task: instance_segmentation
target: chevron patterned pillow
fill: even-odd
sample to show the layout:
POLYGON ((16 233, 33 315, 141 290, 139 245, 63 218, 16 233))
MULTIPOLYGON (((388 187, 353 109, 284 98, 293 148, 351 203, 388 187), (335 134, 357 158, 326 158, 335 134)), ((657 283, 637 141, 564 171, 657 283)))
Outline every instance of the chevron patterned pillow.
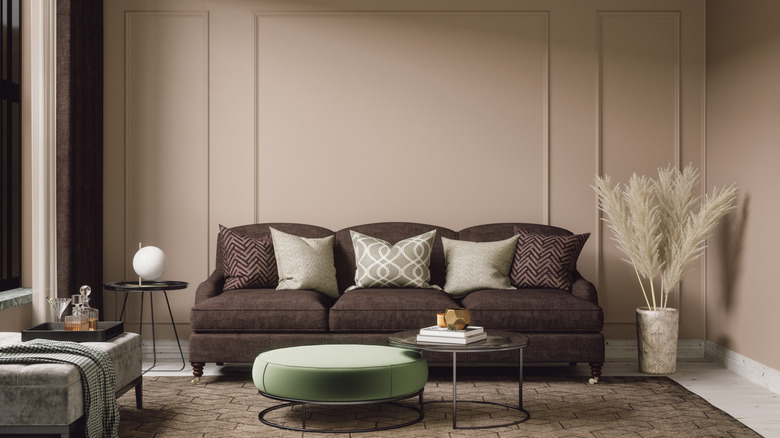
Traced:
POLYGON ((519 235, 518 245, 509 276, 512 285, 518 288, 548 288, 566 290, 571 290, 578 257, 590 233, 575 235, 547 235, 534 233, 515 227, 515 234, 519 235))
POLYGON ((276 288, 278 281, 277 266, 272 242, 267 238, 254 239, 237 233, 226 227, 220 225, 221 243, 223 258, 223 270, 226 278, 223 290, 266 288, 276 288))

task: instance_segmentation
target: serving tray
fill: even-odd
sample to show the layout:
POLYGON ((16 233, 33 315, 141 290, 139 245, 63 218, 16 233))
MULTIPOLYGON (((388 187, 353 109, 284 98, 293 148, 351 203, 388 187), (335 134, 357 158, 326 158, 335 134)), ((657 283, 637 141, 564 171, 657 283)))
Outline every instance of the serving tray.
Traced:
POLYGON ((104 342, 124 332, 123 321, 98 321, 98 326, 97 330, 91 331, 68 331, 64 330, 64 322, 48 322, 22 330, 21 337, 23 342, 39 338, 60 341, 87 342, 104 342))

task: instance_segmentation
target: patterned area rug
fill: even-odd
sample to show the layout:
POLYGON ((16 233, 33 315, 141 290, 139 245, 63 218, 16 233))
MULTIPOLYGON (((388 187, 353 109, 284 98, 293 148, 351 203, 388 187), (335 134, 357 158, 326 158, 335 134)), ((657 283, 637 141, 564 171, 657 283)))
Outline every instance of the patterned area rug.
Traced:
MULTIPOLYGON (((756 433, 730 416, 666 377, 603 377, 597 385, 588 385, 582 377, 550 377, 533 376, 525 378, 523 390, 524 407, 532 415, 528 421, 514 426, 473 430, 452 429, 452 403, 426 403, 424 421, 410 426, 389 431, 352 434, 361 437, 661 437, 760 437, 756 433)), ((119 433, 121 437, 310 437, 327 435, 280 430, 258 422, 258 412, 277 403, 260 395, 249 377, 204 377, 198 386, 190 385, 190 377, 144 377, 144 410, 135 409, 134 391, 130 391, 119 400, 121 418, 119 433)), ((339 429, 384 426, 406 422, 417 415, 411 410, 385 405, 307 407, 307 427, 339 429)), ((488 376, 459 374, 458 400, 483 400, 516 405, 518 400, 518 383, 508 375, 488 376)), ((458 426, 478 426, 507 423, 519 418, 516 411, 490 405, 458 403, 458 426)), ((452 384, 447 372, 432 373, 425 390, 425 400, 451 400, 452 384)), ((301 411, 298 407, 278 410, 268 416, 274 421, 300 427, 301 411)), ((334 437, 350 436, 346 434, 328 434, 334 437)), ((407 403, 416 403, 416 397, 407 403)))

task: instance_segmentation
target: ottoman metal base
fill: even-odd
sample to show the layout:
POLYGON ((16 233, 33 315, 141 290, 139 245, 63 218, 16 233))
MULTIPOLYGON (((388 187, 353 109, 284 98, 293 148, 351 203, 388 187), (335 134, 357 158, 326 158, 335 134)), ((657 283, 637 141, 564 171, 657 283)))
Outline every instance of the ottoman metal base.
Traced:
POLYGON ((313 401, 289 399, 268 394, 259 391, 260 394, 269 398, 286 402, 263 410, 259 413, 258 417, 261 422, 267 425, 287 430, 322 433, 357 433, 389 430, 404 427, 415 424, 423 420, 424 416, 423 405, 423 388, 415 393, 403 396, 386 399, 378 400, 339 402, 313 401), (382 404, 380 403, 388 403, 414 411, 418 414, 417 418, 407 422, 390 426, 362 429, 312 429, 306 427, 306 404, 319 405, 336 405, 340 406, 351 405, 382 404), (272 422, 264 417, 270 412, 288 407, 292 407, 300 404, 302 408, 301 417, 301 428, 294 427, 272 422), (411 398, 418 397, 419 404, 419 408, 412 405, 402 403, 398 403, 398 401, 411 398))

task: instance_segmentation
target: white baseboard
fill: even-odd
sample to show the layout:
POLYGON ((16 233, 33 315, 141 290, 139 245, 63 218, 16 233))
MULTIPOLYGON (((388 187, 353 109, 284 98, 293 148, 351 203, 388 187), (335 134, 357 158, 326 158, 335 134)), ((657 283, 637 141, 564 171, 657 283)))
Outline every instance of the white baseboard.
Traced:
MULTIPOLYGON (((703 361, 712 362, 720 365, 732 372, 750 381, 776 393, 780 393, 780 371, 774 369, 725 348, 710 341, 685 339, 678 341, 678 362, 690 362, 703 361)), ((606 361, 624 362, 625 361, 637 361, 637 341, 633 340, 615 339, 617 340, 607 340, 605 353, 606 361)))
MULTIPOLYGON (((143 362, 152 362, 155 350, 156 350, 157 361, 181 361, 181 355, 176 340, 170 340, 166 339, 160 340, 156 340, 156 348, 153 349, 154 345, 151 339, 144 339, 142 342, 142 358, 143 362)), ((188 340, 181 340, 180 342, 185 362, 189 362, 188 353, 188 340)))
POLYGON ((706 340, 706 356, 708 360, 721 365, 730 371, 748 380, 772 391, 780 394, 780 371, 767 366, 755 361, 712 342, 706 340))
MULTIPOLYGON (((605 340, 605 357, 606 361, 637 361, 637 341, 628 339, 605 340)), ((705 341, 692 339, 682 339, 678 341, 678 361, 687 362, 703 361, 707 360, 706 355, 705 341)))

